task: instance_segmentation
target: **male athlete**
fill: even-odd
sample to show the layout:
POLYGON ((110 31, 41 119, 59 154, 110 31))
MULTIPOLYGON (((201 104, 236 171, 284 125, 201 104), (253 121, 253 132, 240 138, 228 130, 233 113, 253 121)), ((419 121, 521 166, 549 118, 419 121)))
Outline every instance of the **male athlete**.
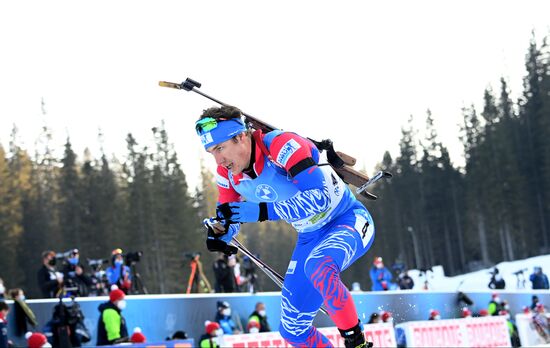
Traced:
POLYGON ((319 150, 308 140, 296 134, 277 130, 264 134, 259 131, 251 132, 244 124, 240 110, 230 105, 206 109, 196 123, 196 129, 206 151, 213 155, 217 164, 217 185, 219 191, 217 217, 223 225, 209 227, 207 245, 210 251, 236 252, 228 244, 239 231, 240 223, 282 219, 293 225, 298 233, 297 243, 286 273, 282 293, 280 333, 286 341, 296 347, 331 346, 329 340, 312 326, 312 322, 321 305, 325 307, 344 338, 346 347, 367 347, 352 297, 340 278, 340 274, 368 250, 374 239, 375 230, 372 217, 329 165, 319 166, 319 150))

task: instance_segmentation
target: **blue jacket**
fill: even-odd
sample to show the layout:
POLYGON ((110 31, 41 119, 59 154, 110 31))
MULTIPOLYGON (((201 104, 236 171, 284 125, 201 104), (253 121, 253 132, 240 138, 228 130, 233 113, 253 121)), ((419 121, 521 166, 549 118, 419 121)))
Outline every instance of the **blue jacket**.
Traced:
POLYGON ((392 275, 386 267, 379 269, 373 266, 370 271, 370 276, 372 283, 372 291, 380 291, 389 290, 393 289, 394 285, 391 281, 392 279, 392 275), (385 289, 382 282, 386 282, 386 287, 385 289))
POLYGON ((230 316, 224 316, 218 313, 215 321, 219 323, 225 335, 226 334, 232 335, 236 326, 234 322, 230 316))
POLYGON ((544 273, 534 273, 530 275, 530 280, 532 283, 532 289, 549 289, 549 281, 547 277, 544 273))
POLYGON ((130 269, 128 266, 124 265, 116 265, 106 269, 106 275, 110 285, 115 284, 117 284, 122 274, 123 276, 128 275, 128 279, 131 280, 131 276, 130 269))

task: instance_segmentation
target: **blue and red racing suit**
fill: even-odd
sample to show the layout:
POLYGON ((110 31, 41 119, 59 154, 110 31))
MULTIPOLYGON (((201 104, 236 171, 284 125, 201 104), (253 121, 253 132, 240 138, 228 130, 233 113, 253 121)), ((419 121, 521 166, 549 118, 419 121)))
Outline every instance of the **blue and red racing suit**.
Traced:
MULTIPOLYGON (((229 170, 221 166, 217 167, 217 184, 219 192, 219 204, 236 202, 267 203, 268 220, 284 219, 299 232, 296 245, 286 273, 282 293, 280 334, 293 346, 330 346, 330 341, 312 326, 312 322, 322 303, 338 328, 345 330, 357 325, 358 317, 351 295, 340 279, 339 274, 365 253, 373 242, 375 231, 373 220, 366 208, 356 199, 350 190, 329 165, 319 166, 319 151, 310 141, 295 134, 276 130, 260 136, 264 145, 264 149, 255 141, 253 169, 255 178, 243 173, 234 176, 229 170)), ((232 224, 233 234, 239 225, 232 224)))

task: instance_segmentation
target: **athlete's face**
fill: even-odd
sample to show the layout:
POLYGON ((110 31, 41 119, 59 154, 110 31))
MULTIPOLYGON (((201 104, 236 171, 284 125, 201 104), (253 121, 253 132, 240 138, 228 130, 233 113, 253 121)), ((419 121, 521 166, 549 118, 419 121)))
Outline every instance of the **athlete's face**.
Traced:
POLYGON ((207 151, 213 155, 217 164, 226 168, 231 171, 234 175, 238 175, 249 166, 251 153, 251 142, 249 137, 245 133, 241 133, 237 137, 208 148, 207 151))

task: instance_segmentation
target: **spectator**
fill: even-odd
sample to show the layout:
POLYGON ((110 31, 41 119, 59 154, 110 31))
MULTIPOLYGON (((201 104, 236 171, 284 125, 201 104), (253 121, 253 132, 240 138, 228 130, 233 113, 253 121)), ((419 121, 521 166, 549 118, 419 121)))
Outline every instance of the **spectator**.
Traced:
POLYGON ((255 322, 258 324, 257 329, 258 327, 258 332, 270 332, 271 330, 268 322, 266 313, 265 304, 261 302, 258 302, 255 307, 255 309, 253 313, 249 316, 248 321, 248 325, 251 325, 251 322, 255 322))
POLYGON ((491 277, 490 282, 487 286, 491 289, 505 289, 505 281, 499 273, 499 269, 495 266, 492 273, 491 271, 491 277))
POLYGON ((166 339, 167 341, 172 340, 179 340, 188 339, 188 336, 186 332, 181 330, 179 330, 175 332, 174 333, 171 337, 167 337, 166 339))
POLYGON ((228 256, 223 253, 218 253, 218 259, 214 262, 213 267, 215 278, 215 292, 220 293, 230 293, 235 292, 235 281, 233 269, 229 266, 228 261, 228 256))
POLYGON ((122 250, 119 248, 112 250, 111 263, 111 267, 107 268, 106 273, 107 279, 109 283, 109 287, 115 285, 126 294, 130 291, 131 287, 131 275, 130 268, 124 264, 124 260, 122 250))
POLYGON ((14 301, 14 309, 15 331, 15 336, 23 336, 27 331, 27 323, 34 327, 38 325, 35 314, 33 312, 28 306, 25 301, 26 299, 25 295, 22 289, 17 288, 9 290, 9 294, 10 298, 14 301))
POLYGON ((549 289, 549 281, 547 276, 542 272, 542 268, 540 267, 534 267, 534 273, 530 275, 530 278, 529 278, 532 283, 532 289, 549 289))
POLYGON ((219 337, 223 337, 223 331, 218 323, 214 322, 206 321, 205 324, 205 333, 199 339, 199 348, 220 348, 219 341, 219 337))
POLYGON ((400 289, 403 290, 408 290, 413 289, 414 285, 414 283, 413 279, 409 276, 408 271, 404 271, 399 274, 398 279, 397 281, 400 289))
POLYGON ((5 299, 5 286, 2 278, 0 278, 0 301, 5 299))
POLYGON ((37 278, 39 287, 42 293, 43 298, 56 298, 61 291, 63 287, 63 277, 62 273, 56 272, 54 267, 56 264, 56 255, 54 251, 49 250, 42 253, 42 260, 43 264, 37 274, 37 278))
POLYGON ((391 283, 392 276, 389 270, 384 266, 383 262, 382 257, 376 257, 373 262, 373 266, 370 271, 370 276, 372 283, 372 291, 383 291, 390 290, 395 285, 391 283))
POLYGON ((516 326, 514 322, 513 322, 509 313, 507 310, 503 310, 499 311, 499 316, 505 316, 506 319, 509 332, 510 340, 511 338, 512 347, 517 347, 521 346, 520 344, 518 331, 516 326))
POLYGON ((240 292, 242 291, 242 287, 244 284, 246 280, 241 274, 240 264, 239 260, 236 255, 231 255, 229 256, 228 257, 228 263, 229 267, 233 269, 234 278, 235 286, 235 292, 240 292))
POLYGON ((217 306, 218 304, 218 309, 215 320, 220 326, 222 329, 224 334, 240 334, 241 332, 237 328, 234 321, 231 317, 231 311, 230 304, 225 301, 218 301, 217 306))
POLYGON ((387 311, 382 311, 380 315, 381 321, 385 323, 391 323, 393 324, 394 319, 391 312, 387 311))
POLYGON ((461 317, 464 318, 470 318, 472 317, 472 313, 468 307, 463 307, 461 310, 461 317))
POLYGON ((248 322, 247 327, 247 332, 252 334, 261 332, 260 331, 260 324, 256 321, 252 320, 248 322))
POLYGON ((65 286, 69 288, 77 288, 77 290, 70 291, 70 293, 75 295, 84 297, 89 295, 90 288, 93 284, 92 279, 84 273, 84 269, 82 265, 79 261, 79 249, 72 249, 70 252, 66 261, 63 265, 62 271, 64 278, 65 286))
POLYGON ((130 342, 134 344, 144 343, 146 342, 146 338, 144 334, 142 332, 141 328, 137 327, 135 328, 134 328, 132 336, 130 338, 130 342))
MULTIPOLYGON (((248 293, 254 293, 259 291, 258 277, 253 261, 248 256, 244 256, 242 263, 242 269, 245 278, 248 285, 248 293)), ((255 255, 258 256, 260 255, 255 255)))
POLYGON ((113 289, 109 296, 109 301, 102 304, 98 307, 100 314, 98 323, 97 340, 97 346, 106 345, 111 345, 128 341, 128 333, 125 318, 123 317, 121 312, 126 308, 125 293, 119 289, 113 289))
POLYGON ((380 321, 380 317, 379 313, 375 312, 373 312, 370 316, 367 324, 372 324, 381 322, 380 321))
POLYGON ((436 309, 431 309, 429 313, 429 316, 428 320, 440 320, 441 318, 439 311, 436 309))
POLYGON ((47 337, 43 334, 39 332, 27 332, 25 336, 25 337, 27 341, 27 347, 30 348, 43 348, 52 347, 52 345, 48 342, 47 337))
POLYGON ((532 302, 530 308, 530 309, 534 311, 535 310, 538 303, 539 303, 539 299, 537 295, 533 295, 532 298, 532 302))
POLYGON ((8 328, 7 317, 9 311, 9 307, 4 301, 0 301, 0 348, 8 348, 12 343, 8 339, 7 326, 8 328))
POLYGON ((492 298, 487 308, 489 315, 493 316, 497 316, 499 312, 500 311, 504 309, 502 305, 502 302, 500 298, 498 293, 492 293, 492 298))

